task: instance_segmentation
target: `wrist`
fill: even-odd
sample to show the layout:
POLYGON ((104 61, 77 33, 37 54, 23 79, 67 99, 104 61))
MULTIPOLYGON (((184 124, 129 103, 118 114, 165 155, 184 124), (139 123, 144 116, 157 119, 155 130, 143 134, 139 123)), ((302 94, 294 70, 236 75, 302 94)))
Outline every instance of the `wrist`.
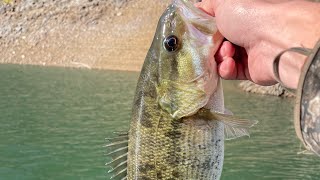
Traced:
POLYGON ((308 48, 314 47, 317 41, 320 36, 320 21, 319 23, 320 15, 320 3, 316 3, 308 1, 295 0, 291 1, 286 1, 282 3, 276 4, 273 13, 276 14, 275 23, 277 31, 273 35, 278 42, 278 45, 286 49, 292 47, 302 46, 308 48))
POLYGON ((274 76, 277 81, 282 83, 285 87, 292 89, 296 89, 298 85, 301 73, 307 58, 305 55, 298 54, 298 52, 290 51, 288 51, 281 56, 281 60, 279 63, 278 71, 279 71, 278 77, 274 76))
MULTIPOLYGON (((318 21, 320 18, 320 4, 306 1, 290 1, 276 4, 272 11, 271 20, 272 25, 272 30, 268 31, 267 29, 267 38, 270 43, 275 45, 276 47, 275 55, 284 50, 293 47, 298 47, 313 48, 320 36, 320 25, 318 21)), ((284 54, 281 59, 279 66, 279 71, 280 79, 284 85, 290 88, 297 88, 298 83, 301 71, 306 61, 306 57, 297 53, 293 52, 289 52, 284 54)))

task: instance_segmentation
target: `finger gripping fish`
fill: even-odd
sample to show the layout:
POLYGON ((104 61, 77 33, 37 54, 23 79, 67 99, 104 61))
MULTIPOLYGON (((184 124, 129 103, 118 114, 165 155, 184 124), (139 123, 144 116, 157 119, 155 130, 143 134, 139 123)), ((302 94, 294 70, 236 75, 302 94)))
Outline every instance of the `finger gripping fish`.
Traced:
POLYGON ((237 119, 230 115, 225 113, 223 94, 221 83, 217 73, 217 67, 213 57, 221 43, 223 38, 217 30, 215 25, 214 18, 197 9, 189 2, 185 0, 174 0, 172 4, 167 8, 161 17, 151 46, 145 60, 138 82, 133 106, 131 123, 129 133, 121 133, 116 137, 108 140, 111 142, 107 145, 112 160, 106 164, 113 168, 108 172, 113 174, 111 179, 148 180, 164 179, 169 180, 177 179, 182 180, 211 180, 220 178, 223 164, 224 152, 224 139, 231 139, 245 135, 249 135, 247 129, 255 124, 255 122, 237 119))

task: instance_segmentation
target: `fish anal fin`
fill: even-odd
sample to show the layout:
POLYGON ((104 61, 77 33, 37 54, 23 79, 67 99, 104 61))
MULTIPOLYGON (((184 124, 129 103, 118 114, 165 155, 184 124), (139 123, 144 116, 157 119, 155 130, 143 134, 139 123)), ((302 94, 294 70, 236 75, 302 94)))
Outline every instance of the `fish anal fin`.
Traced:
POLYGON ((115 133, 117 134, 115 137, 111 138, 105 138, 108 142, 108 144, 104 146, 107 148, 107 156, 111 158, 111 160, 105 164, 110 167, 110 169, 107 173, 111 174, 111 179, 125 179, 127 175, 127 164, 128 144, 128 132, 122 132, 120 133, 115 133))

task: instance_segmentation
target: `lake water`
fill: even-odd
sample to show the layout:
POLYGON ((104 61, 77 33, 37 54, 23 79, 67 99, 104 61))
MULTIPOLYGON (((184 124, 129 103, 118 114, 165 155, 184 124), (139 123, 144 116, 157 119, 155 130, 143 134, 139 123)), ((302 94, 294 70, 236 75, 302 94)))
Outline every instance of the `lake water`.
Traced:
MULTIPOLYGON (((0 65, 0 180, 35 180, 39 179, 54 180, 109 179, 104 165, 107 160, 103 146, 105 142, 104 138, 110 136, 113 131, 120 131, 128 128, 133 97, 137 79, 139 73, 127 72, 88 70, 9 65, 0 65)), ((244 118, 259 120, 259 124, 251 129, 251 138, 246 137, 226 142, 224 167, 221 180, 294 179, 320 179, 320 158, 313 155, 296 154, 303 150, 300 143, 295 134, 293 124, 293 100, 267 96, 256 95, 244 93, 237 87, 235 82, 224 82, 226 105, 237 116, 244 118)))

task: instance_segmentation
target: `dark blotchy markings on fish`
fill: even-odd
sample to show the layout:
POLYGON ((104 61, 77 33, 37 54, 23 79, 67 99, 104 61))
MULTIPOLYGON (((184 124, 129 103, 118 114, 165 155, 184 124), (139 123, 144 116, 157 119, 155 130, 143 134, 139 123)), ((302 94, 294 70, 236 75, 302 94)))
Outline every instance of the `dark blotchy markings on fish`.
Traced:
POLYGON ((146 163, 147 164, 142 164, 138 167, 139 171, 143 173, 147 173, 148 171, 155 170, 155 165, 154 164, 150 164, 146 163))
MULTIPOLYGON (((217 32, 212 18, 199 10, 186 0, 175 0, 173 4, 169 6, 160 19, 154 39, 143 66, 138 82, 132 112, 132 117, 129 134, 123 133, 114 139, 107 145, 112 161, 107 164, 113 168, 108 172, 113 173, 112 179, 147 180, 212 180, 219 179, 221 175, 224 151, 224 122, 218 118, 226 120, 231 118, 212 112, 208 109, 222 113, 224 112, 223 95, 217 73, 210 69, 212 65, 209 61, 210 51, 213 47, 218 47, 222 41, 223 37, 217 42, 213 42, 213 34, 217 32), (178 43, 176 51, 166 50, 162 42, 168 37, 175 37, 178 43)), ((231 138, 235 134, 246 135, 247 130, 229 128, 228 131, 231 138)), ((229 124, 234 124, 240 127, 248 123, 243 120, 239 122, 232 118, 229 124)))
POLYGON ((180 75, 178 73, 178 68, 177 70, 178 64, 176 57, 170 57, 173 59, 170 59, 171 65, 170 63, 171 67, 171 70, 169 74, 170 74, 170 79, 175 79, 179 78, 176 76, 180 75))

